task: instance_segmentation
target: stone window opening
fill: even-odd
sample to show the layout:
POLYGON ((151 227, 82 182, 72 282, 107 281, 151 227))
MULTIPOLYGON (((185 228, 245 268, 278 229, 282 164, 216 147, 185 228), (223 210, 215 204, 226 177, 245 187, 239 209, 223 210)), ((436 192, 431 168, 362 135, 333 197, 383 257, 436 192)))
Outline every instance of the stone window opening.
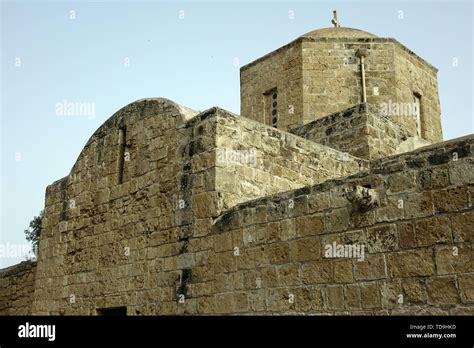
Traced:
POLYGON ((123 183, 124 171, 125 160, 126 138, 126 127, 120 127, 119 130, 119 147, 118 162, 117 166, 118 172, 118 184, 122 184, 123 183))
POLYGON ((121 306, 121 307, 101 308, 97 309, 97 315, 100 316, 126 316, 127 314, 127 307, 125 306, 121 306))
POLYGON ((413 94, 413 98, 414 112, 416 119, 416 134, 419 138, 420 137, 424 138, 424 122, 422 110, 421 99, 421 94, 414 92, 413 94))
POLYGON ((264 93, 265 101, 265 117, 266 121, 265 123, 270 125, 275 128, 277 128, 278 120, 278 100, 277 102, 278 96, 277 89, 276 87, 264 93))

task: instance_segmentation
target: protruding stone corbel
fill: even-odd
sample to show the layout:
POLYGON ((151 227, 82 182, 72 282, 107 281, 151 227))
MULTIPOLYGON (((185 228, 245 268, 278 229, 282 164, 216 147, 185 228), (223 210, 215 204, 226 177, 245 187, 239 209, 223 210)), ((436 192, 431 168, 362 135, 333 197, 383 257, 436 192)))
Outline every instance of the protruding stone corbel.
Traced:
POLYGON ((355 210, 360 211, 366 211, 374 208, 379 206, 379 198, 377 192, 373 189, 357 185, 352 187, 347 190, 345 196, 349 202, 351 202, 355 210))

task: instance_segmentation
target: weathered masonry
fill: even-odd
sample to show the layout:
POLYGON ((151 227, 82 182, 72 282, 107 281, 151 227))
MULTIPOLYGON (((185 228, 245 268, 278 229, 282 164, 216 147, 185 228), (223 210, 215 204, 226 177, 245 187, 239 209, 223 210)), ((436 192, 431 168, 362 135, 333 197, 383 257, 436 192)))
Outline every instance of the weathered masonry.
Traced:
POLYGON ((474 135, 442 142, 436 69, 394 39, 383 38, 355 29, 339 27, 315 30, 241 68, 241 116, 214 107, 199 113, 163 98, 142 99, 125 106, 106 121, 89 139, 69 174, 48 186, 37 262, 28 262, 0 271, 0 314, 89 315, 247 314, 412 314, 453 315, 474 314, 474 278, 473 255, 474 223, 474 135))

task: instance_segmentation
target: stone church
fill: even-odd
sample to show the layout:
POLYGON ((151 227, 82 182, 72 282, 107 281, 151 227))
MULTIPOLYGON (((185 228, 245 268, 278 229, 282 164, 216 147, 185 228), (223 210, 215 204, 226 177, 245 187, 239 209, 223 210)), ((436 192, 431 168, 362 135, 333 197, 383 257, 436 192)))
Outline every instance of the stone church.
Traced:
POLYGON ((0 270, 0 315, 68 315, 283 314, 384 315, 407 314, 453 315, 474 314, 474 272, 473 261, 474 217, 474 135, 443 142, 436 68, 394 38, 384 38, 356 29, 340 27, 336 19, 333 27, 312 31, 240 68, 241 114, 237 115, 215 106, 199 113, 165 98, 141 99, 122 108, 102 124, 88 140, 69 174, 47 187, 38 259, 0 270))

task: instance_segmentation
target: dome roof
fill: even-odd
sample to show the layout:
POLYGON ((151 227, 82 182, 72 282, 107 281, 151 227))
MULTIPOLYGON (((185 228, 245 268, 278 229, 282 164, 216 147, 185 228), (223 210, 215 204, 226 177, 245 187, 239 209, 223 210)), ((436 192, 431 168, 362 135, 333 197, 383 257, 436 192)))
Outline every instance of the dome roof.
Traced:
POLYGON ((357 29, 345 27, 330 27, 328 28, 318 29, 307 33, 301 36, 303 37, 314 38, 377 38, 377 36, 373 34, 357 29))

